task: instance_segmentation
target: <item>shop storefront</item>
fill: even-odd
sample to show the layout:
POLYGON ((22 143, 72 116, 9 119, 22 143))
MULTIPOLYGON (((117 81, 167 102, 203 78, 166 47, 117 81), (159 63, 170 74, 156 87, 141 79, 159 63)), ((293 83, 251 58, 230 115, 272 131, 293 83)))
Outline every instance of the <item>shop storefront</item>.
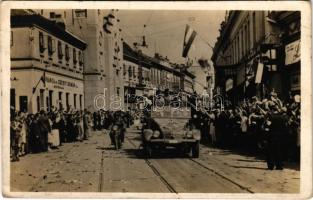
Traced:
POLYGON ((36 71, 32 69, 27 70, 19 70, 11 72, 11 79, 15 81, 11 81, 11 105, 17 110, 26 111, 30 113, 35 113, 43 109, 48 111, 52 108, 62 109, 61 108, 66 110, 71 109, 80 110, 84 108, 84 101, 83 80, 62 75, 51 72, 44 72, 40 70, 36 71))

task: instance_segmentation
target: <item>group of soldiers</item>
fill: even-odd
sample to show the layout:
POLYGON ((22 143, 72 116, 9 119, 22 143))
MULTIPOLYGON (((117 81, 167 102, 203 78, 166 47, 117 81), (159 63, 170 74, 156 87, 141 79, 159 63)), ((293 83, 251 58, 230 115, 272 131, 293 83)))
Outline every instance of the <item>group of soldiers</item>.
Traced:
POLYGON ((11 110, 10 138, 11 144, 11 153, 12 161, 19 161, 19 157, 27 154, 28 153, 36 153, 50 151, 57 148, 65 142, 72 142, 86 140, 90 135, 91 119, 90 112, 86 110, 82 111, 73 110, 65 111, 52 108, 48 112, 43 110, 34 114, 30 114, 20 111, 11 110))
POLYGON ((96 111, 92 114, 93 122, 93 126, 94 130, 96 130, 109 129, 114 123, 123 124, 123 126, 128 127, 133 123, 133 118, 130 112, 128 111, 116 110, 118 111, 106 111, 102 109, 96 111))

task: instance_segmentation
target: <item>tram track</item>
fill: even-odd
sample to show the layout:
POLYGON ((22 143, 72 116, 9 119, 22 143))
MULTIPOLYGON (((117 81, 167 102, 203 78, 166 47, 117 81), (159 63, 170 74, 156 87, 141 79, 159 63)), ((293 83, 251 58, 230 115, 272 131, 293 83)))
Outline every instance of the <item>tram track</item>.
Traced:
MULTIPOLYGON (((230 183, 249 193, 253 194, 254 192, 247 187, 246 187, 222 174, 211 168, 192 158, 188 157, 185 159, 189 160, 198 166, 213 173, 217 176, 230 183)), ((159 178, 162 182, 168 189, 171 193, 178 193, 176 189, 175 191, 174 185, 173 187, 164 176, 162 176, 158 169, 148 160, 150 159, 145 158, 145 161, 147 165, 151 168, 155 175, 159 177, 159 178)), ((137 147, 130 138, 126 137, 130 144, 136 148, 137 147)))
MULTIPOLYGON (((161 174, 156 168, 149 160, 150 159, 144 158, 145 162, 153 172, 161 181, 167 188, 168 189, 170 193, 176 193, 176 194, 178 193, 173 186, 169 183, 165 177, 161 175, 161 174)), ((137 147, 129 138, 125 136, 131 145, 136 148, 137 147)))
POLYGON ((237 186, 243 190, 247 191, 249 193, 254 193, 253 191, 246 187, 234 181, 223 175, 215 170, 208 167, 199 162, 194 159, 190 158, 187 158, 190 160, 199 166, 200 166, 205 169, 210 171, 211 172, 227 181, 232 183, 233 184, 237 186))
POLYGON ((98 192, 102 192, 103 184, 103 176, 104 160, 104 151, 102 151, 101 154, 101 160, 100 164, 99 179, 98 188, 98 192))

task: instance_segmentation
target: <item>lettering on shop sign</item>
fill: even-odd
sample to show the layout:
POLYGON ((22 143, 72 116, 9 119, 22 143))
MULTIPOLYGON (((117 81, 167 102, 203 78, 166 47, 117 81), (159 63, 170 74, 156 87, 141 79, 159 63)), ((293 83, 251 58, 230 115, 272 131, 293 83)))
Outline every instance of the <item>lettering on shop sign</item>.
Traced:
POLYGON ((300 61, 301 56, 300 51, 301 46, 300 45, 300 40, 299 40, 292 42, 285 46, 285 52, 286 56, 285 61, 285 65, 289 65, 297 62, 300 61))
POLYGON ((52 78, 54 77, 50 77, 46 76, 45 79, 46 83, 50 83, 55 84, 54 87, 54 88, 65 89, 61 86, 65 86, 74 88, 78 88, 78 85, 77 87, 76 83, 63 80, 52 78))

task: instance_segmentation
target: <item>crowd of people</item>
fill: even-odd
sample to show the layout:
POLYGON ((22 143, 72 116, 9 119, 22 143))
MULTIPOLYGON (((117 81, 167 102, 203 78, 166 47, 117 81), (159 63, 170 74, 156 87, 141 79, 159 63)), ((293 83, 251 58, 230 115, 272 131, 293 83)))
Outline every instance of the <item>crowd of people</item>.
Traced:
POLYGON ((11 144, 11 155, 12 161, 19 161, 19 157, 31 153, 36 153, 50 151, 57 149, 65 143, 87 140, 91 135, 91 130, 100 131, 105 129, 108 130, 114 124, 124 128, 125 129, 133 123, 133 118, 130 112, 125 112, 120 110, 116 111, 112 111, 98 110, 92 113, 87 110, 79 110, 69 109, 69 111, 59 110, 53 108, 48 112, 42 110, 38 113, 30 114, 20 111, 11 110, 10 138, 11 144))
POLYGON ((19 157, 31 153, 36 153, 50 151, 57 148, 66 142, 71 142, 87 140, 90 136, 91 120, 90 112, 86 110, 80 111, 75 110, 65 111, 52 108, 49 112, 42 110, 39 113, 31 114, 11 109, 10 122, 11 120, 10 129, 11 153, 12 161, 19 161, 19 157))
POLYGON ((193 115, 195 125, 201 130, 203 142, 206 142, 219 147, 247 147, 251 150, 266 152, 270 156, 274 151, 271 145, 274 140, 275 145, 279 147, 278 151, 283 160, 299 161, 300 157, 300 96, 296 95, 285 102, 280 100, 275 92, 271 92, 268 98, 260 99, 256 96, 251 99, 245 100, 237 106, 226 106, 224 110, 219 109, 201 110, 194 112, 193 115), (278 126, 273 116, 278 115, 282 122, 278 126))
MULTIPOLYGON (((245 147, 255 151, 261 150, 267 153, 268 158, 279 157, 278 161, 285 160, 300 161, 300 96, 296 95, 284 102, 278 98, 276 92, 271 92, 267 98, 260 99, 256 96, 250 99, 246 99, 235 106, 227 105, 221 109, 220 105, 216 105, 208 109, 200 106, 194 107, 196 96, 192 97, 187 100, 192 109, 192 117, 191 121, 196 128, 200 129, 203 143, 208 143, 211 145, 224 148, 245 147)), ((12 161, 18 161, 19 157, 29 153, 36 153, 46 151, 51 151, 66 142, 71 142, 87 140, 89 138, 91 127, 95 131, 105 129, 109 129, 113 124, 118 125, 124 129, 128 127, 132 124, 138 124, 142 114, 148 114, 150 109, 144 109, 140 112, 136 109, 129 108, 127 112, 121 111, 109 111, 99 110, 92 113, 86 110, 82 111, 78 111, 72 110, 68 111, 52 109, 48 112, 43 110, 35 114, 29 114, 19 111, 11 110, 11 151, 12 161)), ((151 102, 146 105, 151 107, 151 102)), ((174 99, 176 102, 181 100, 174 99)))
POLYGON ((113 123, 117 123, 121 124, 122 123, 124 127, 129 127, 133 120, 132 116, 130 112, 131 111, 123 111, 119 110, 115 111, 106 111, 102 109, 101 109, 97 111, 95 111, 92 115, 93 123, 94 127, 93 125, 94 130, 96 130, 109 129, 109 128, 113 123))

